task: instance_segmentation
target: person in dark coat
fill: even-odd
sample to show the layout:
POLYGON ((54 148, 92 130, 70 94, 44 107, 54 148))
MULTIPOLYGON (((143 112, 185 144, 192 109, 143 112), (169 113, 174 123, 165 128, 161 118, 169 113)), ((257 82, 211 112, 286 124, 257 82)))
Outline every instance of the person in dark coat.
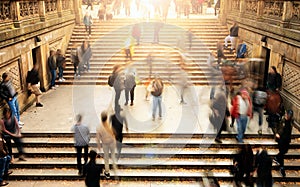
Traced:
POLYGON ((212 102, 211 106, 212 114, 209 119, 212 124, 217 131, 217 136, 216 134, 215 141, 218 143, 222 143, 221 139, 220 141, 221 132, 227 128, 226 119, 226 117, 230 116, 230 114, 227 106, 225 90, 224 91, 221 87, 220 90, 216 95, 212 102))
POLYGON ((85 177, 85 183, 87 187, 100 187, 100 174, 102 171, 104 167, 103 168, 103 164, 101 165, 96 164, 96 162, 97 152, 93 150, 92 149, 89 153, 90 160, 84 167, 83 174, 85 177))
POLYGON ((234 179, 235 183, 237 187, 241 187, 242 186, 241 182, 244 182, 246 186, 254 186, 253 181, 253 169, 254 157, 252 149, 250 144, 243 144, 240 151, 235 155, 233 160, 233 164, 236 169, 235 168, 234 179))
POLYGON ((129 97, 129 93, 130 95, 130 99, 131 101, 130 106, 134 105, 133 104, 134 98, 134 92, 136 85, 135 76, 133 71, 132 73, 130 69, 128 73, 126 73, 125 78, 124 84, 125 88, 125 101, 126 99, 125 105, 128 105, 129 97))
POLYGON ((256 154, 254 158, 254 167, 257 174, 257 176, 256 183, 257 187, 271 187, 273 186, 272 173, 272 160, 268 154, 267 150, 264 149, 260 146, 262 145, 255 145, 254 149, 256 150, 256 154))
POLYGON ((275 134, 278 145, 279 152, 275 157, 273 161, 280 166, 280 172, 283 177, 287 176, 286 175, 284 168, 284 156, 288 151, 291 140, 292 126, 293 115, 293 111, 292 110, 288 110, 285 115, 284 118, 280 124, 278 128, 276 128, 276 134, 275 134))
POLYGON ((26 79, 28 86, 28 90, 29 90, 35 95, 36 99, 36 107, 43 107, 43 105, 40 101, 40 97, 42 94, 41 90, 40 89, 39 83, 40 81, 39 74, 38 69, 39 71, 39 65, 37 62, 32 69, 33 70, 29 71, 26 79))
POLYGON ((111 115, 110 119, 115 136, 116 139, 117 155, 116 159, 119 160, 121 153, 123 137, 123 124, 125 124, 126 131, 128 132, 128 124, 126 118, 122 115, 120 113, 120 107, 116 107, 118 108, 115 108, 115 113, 112 115, 111 115))
POLYGON ((269 74, 268 72, 267 85, 267 89, 273 91, 279 91, 282 85, 282 78, 281 76, 277 71, 275 66, 272 66, 270 69, 269 74))
POLYGON ((48 65, 51 75, 51 81, 50 88, 53 89, 57 89, 54 87, 56 87, 55 83, 56 77, 56 72, 57 68, 56 61, 56 57, 55 53, 57 53, 53 50, 50 50, 50 55, 47 60, 48 65))

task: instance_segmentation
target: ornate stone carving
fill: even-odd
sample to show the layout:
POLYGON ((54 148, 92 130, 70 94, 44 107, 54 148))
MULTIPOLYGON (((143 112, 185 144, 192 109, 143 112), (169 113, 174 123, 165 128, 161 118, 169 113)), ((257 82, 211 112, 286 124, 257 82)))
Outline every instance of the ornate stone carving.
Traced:
POLYGON ((293 15, 292 20, 299 21, 300 21, 300 2, 293 2, 293 6, 292 15, 293 15))
POLYGON ((264 16, 272 16, 276 17, 281 18, 283 14, 283 3, 285 2, 281 1, 267 0, 264 3, 264 10, 263 12, 264 16))
POLYGON ((235 11, 239 11, 240 7, 240 0, 232 0, 232 10, 235 11))
POLYGON ((15 60, 13 61, 8 65, 1 69, 0 72, 1 76, 4 72, 8 73, 11 79, 16 90, 16 91, 20 91, 21 89, 21 82, 20 73, 19 60, 15 60))
POLYGON ((69 0, 62 0, 62 8, 63 10, 67 10, 70 9, 70 4, 69 0))
POLYGON ((286 90, 296 98, 300 98, 300 67, 298 67, 294 65, 287 62, 284 66, 283 73, 284 73, 283 80, 283 88, 286 90))
POLYGON ((46 13, 53 12, 53 11, 57 11, 57 0, 45 0, 45 5, 46 13))
POLYGON ((0 1, 0 21, 5 21, 3 20, 11 19, 10 10, 10 2, 8 1, 0 1))
POLYGON ((255 14, 257 13, 258 5, 258 1, 256 0, 247 0, 246 3, 246 12, 251 14, 255 14))
POLYGON ((30 16, 37 15, 39 11, 37 10, 39 10, 38 5, 38 1, 36 0, 32 0, 34 1, 20 1, 20 15, 21 17, 25 17, 30 16))

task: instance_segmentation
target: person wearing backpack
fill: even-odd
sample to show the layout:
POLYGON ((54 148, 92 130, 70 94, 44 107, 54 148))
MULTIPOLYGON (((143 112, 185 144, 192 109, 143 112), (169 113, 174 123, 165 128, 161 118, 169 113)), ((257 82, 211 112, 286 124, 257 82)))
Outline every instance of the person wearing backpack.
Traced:
POLYGON ((267 97, 267 93, 261 88, 257 88, 253 93, 252 99, 253 107, 253 112, 257 112, 259 116, 258 123, 259 127, 258 134, 261 135, 262 135, 262 131, 263 117, 263 113, 264 107, 266 103, 267 97))
POLYGON ((151 95, 153 96, 153 107, 152 114, 153 122, 155 119, 157 108, 159 109, 159 119, 163 118, 162 117, 162 105, 161 107, 162 97, 163 88, 164 86, 162 80, 157 76, 156 76, 152 83, 151 95))

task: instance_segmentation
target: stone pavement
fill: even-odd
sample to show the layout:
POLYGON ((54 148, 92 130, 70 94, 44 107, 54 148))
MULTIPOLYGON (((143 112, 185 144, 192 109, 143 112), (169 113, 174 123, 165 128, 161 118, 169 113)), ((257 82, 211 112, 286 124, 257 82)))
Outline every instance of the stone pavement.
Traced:
MULTIPOLYGON (((191 87, 186 91, 185 96, 187 104, 180 104, 179 89, 175 86, 166 86, 163 95, 163 116, 161 120, 157 119, 152 122, 152 101, 145 101, 145 87, 141 86, 137 86, 135 92, 134 106, 124 106, 125 100, 124 92, 121 93, 120 104, 124 108, 124 112, 129 124, 129 132, 158 133, 210 133, 214 131, 208 120, 210 110, 209 103, 210 105, 209 97, 210 87, 191 87)), ((100 113, 104 110, 112 112, 112 105, 114 97, 114 90, 108 86, 84 86, 75 85, 71 86, 60 86, 55 90, 51 90, 43 94, 41 99, 45 107, 38 108, 33 105, 21 114, 21 119, 25 124, 22 130, 24 132, 70 132, 70 128, 74 123, 74 116, 79 113, 83 115, 83 123, 90 128, 91 132, 95 132, 96 128, 99 124, 99 119, 100 113)), ((258 128, 258 117, 255 113, 253 120, 251 120, 246 133, 256 133, 258 128)), ((269 133, 264 119, 263 133, 269 133)), ((228 128, 230 133, 236 133, 236 128, 228 128)))

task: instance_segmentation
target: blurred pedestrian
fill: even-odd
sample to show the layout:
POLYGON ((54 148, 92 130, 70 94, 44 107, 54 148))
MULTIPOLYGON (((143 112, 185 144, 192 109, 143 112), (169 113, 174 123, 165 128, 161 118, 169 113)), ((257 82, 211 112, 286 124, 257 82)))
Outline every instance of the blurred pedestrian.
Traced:
POLYGON ((36 107, 43 107, 43 105, 40 101, 40 97, 42 94, 41 90, 40 89, 40 85, 39 70, 39 65, 37 62, 32 69, 32 70, 28 72, 26 79, 26 81, 28 85, 28 90, 29 90, 35 95, 36 101, 36 107))
POLYGON ((84 69, 88 72, 90 71, 90 60, 92 56, 92 50, 89 42, 87 39, 83 41, 80 47, 80 50, 78 50, 79 53, 78 54, 79 60, 81 64, 81 69, 85 70, 84 69))
POLYGON ((217 61, 219 66, 220 64, 222 59, 227 59, 225 55, 224 54, 223 47, 220 41, 218 41, 217 44, 217 56, 218 60, 217 61))
POLYGON ((116 65, 113 67, 113 71, 111 75, 109 76, 108 81, 109 86, 113 87, 115 91, 115 108, 120 106, 119 103, 119 101, 122 90, 124 90, 124 77, 122 75, 122 67, 120 65, 116 65))
POLYGON ((252 149, 250 144, 243 144, 239 152, 235 155, 234 156, 233 160, 234 176, 234 181, 236 186, 238 187, 242 187, 242 182, 244 182, 246 186, 248 186, 253 187, 254 185, 253 181, 254 161, 254 157, 252 149))
POLYGON ((235 48, 236 44, 236 41, 238 37, 239 28, 238 24, 234 21, 232 26, 231 26, 229 35, 226 37, 225 38, 225 49, 227 49, 228 45, 228 41, 230 41, 231 42, 231 46, 230 50, 231 54, 235 48))
POLYGON ((91 35, 91 27, 93 23, 92 17, 88 11, 85 13, 85 15, 83 19, 83 24, 84 22, 86 33, 87 31, 90 37, 91 35))
POLYGON ((100 165, 96 163, 97 153, 96 151, 92 150, 89 153, 89 157, 90 159, 88 163, 84 166, 83 172, 83 176, 85 176, 85 183, 87 187, 100 187, 100 175, 102 172, 103 168, 104 168, 102 164, 100 165))
POLYGON ((273 186, 272 173, 272 160, 267 151, 267 150, 262 148, 260 144, 256 144, 254 147, 254 153, 256 153, 254 159, 254 168, 257 174, 256 181, 256 183, 257 187, 271 187, 273 186))
POLYGON ((22 137, 21 132, 19 127, 18 122, 15 116, 13 116, 11 111, 9 108, 5 107, 3 110, 3 118, 1 121, 2 130, 2 134, 6 143, 8 149, 8 153, 10 156, 12 160, 14 160, 13 158, 12 151, 12 147, 11 140, 13 140, 17 148, 19 154, 18 155, 19 160, 22 161, 26 161, 26 159, 24 157, 23 144, 21 138, 22 137))
POLYGON ((78 69, 79 64, 80 60, 79 62, 78 50, 76 48, 75 52, 72 48, 71 55, 71 62, 73 63, 74 71, 74 77, 78 76, 79 75, 78 71, 79 67, 78 69))
POLYGON ((74 132, 74 144, 76 151, 77 161, 77 165, 78 173, 80 176, 84 173, 82 173, 83 170, 81 161, 82 157, 82 149, 84 149, 84 164, 86 164, 88 160, 88 152, 90 137, 90 132, 88 127, 82 124, 82 117, 79 113, 76 117, 76 124, 72 126, 71 131, 74 132))
POLYGON ((162 27, 163 27, 163 23, 161 21, 158 21, 154 22, 154 35, 153 42, 154 44, 158 44, 159 42, 159 33, 162 27))
POLYGON ((128 133, 128 124, 126 119, 125 116, 122 115, 119 107, 118 106, 115 110, 115 112, 112 116, 111 114, 110 120, 112 127, 113 130, 115 135, 117 151, 117 156, 116 158, 118 161, 121 155, 122 146, 123 136, 123 125, 125 125, 125 128, 128 133))
POLYGON ((137 22, 136 25, 135 23, 132 29, 132 37, 136 39, 137 45, 140 45, 141 29, 140 26, 137 22))
POLYGON ((131 102, 130 101, 130 106, 133 106, 134 102, 133 104, 134 98, 134 92, 136 85, 135 77, 135 73, 131 70, 127 70, 129 71, 125 74, 125 79, 124 83, 125 89, 125 101, 126 99, 125 105, 128 105, 129 98, 129 94, 130 94, 130 98, 131 102))
POLYGON ((281 89, 282 83, 282 79, 281 75, 277 72, 277 70, 275 66, 272 66, 269 71, 267 81, 267 89, 274 92, 275 91, 279 91, 281 89))
POLYGON ((0 97, 6 101, 14 117, 15 116, 17 120, 17 123, 22 126, 24 123, 20 121, 20 115, 18 99, 17 97, 18 93, 15 89, 12 81, 8 73, 7 74, 6 72, 2 74, 2 81, 0 84, 0 97))
POLYGON ((125 41, 124 43, 124 47, 125 55, 126 55, 125 57, 125 61, 128 61, 128 58, 131 62, 132 61, 133 51, 133 47, 134 43, 133 45, 133 40, 131 36, 128 36, 125 41))
POLYGON ((292 127, 293 117, 293 111, 291 110, 287 110, 285 114, 283 119, 279 125, 280 126, 276 128, 276 132, 275 137, 276 137, 276 141, 278 144, 279 153, 275 156, 273 161, 280 166, 280 172, 283 177, 287 176, 284 168, 284 159, 285 155, 288 151, 290 146, 292 130, 293 126, 292 127))
MULTIPOLYGON (((9 177, 7 176, 13 173, 13 172, 9 170, 9 168, 11 160, 11 156, 9 155, 8 155, 6 146, 5 141, 1 135, 0 138, 0 186, 5 186, 9 184, 9 183, 5 181, 9 177)), ((0 133, 2 134, 1 130, 0 128, 0 133)))
POLYGON ((110 178, 109 161, 109 153, 110 153, 113 165, 113 168, 115 172, 117 169, 115 156, 116 142, 114 133, 109 123, 108 122, 108 116, 106 111, 103 111, 101 114, 101 123, 99 127, 97 128, 96 133, 96 138, 99 152, 101 149, 101 144, 103 150, 104 156, 105 170, 104 174, 106 178, 110 178))
POLYGON ((55 53, 56 54, 55 50, 50 50, 50 55, 47 60, 47 62, 50 72, 51 76, 51 80, 50 87, 52 89, 57 89, 54 87, 58 86, 55 84, 56 76, 56 72, 57 68, 56 61, 56 57, 55 53))
POLYGON ((156 76, 152 83, 151 95, 153 96, 153 103, 152 116, 153 122, 155 119, 157 108, 159 109, 159 119, 163 118, 162 117, 162 96, 164 85, 161 79, 157 76, 156 76))
POLYGON ((59 78, 59 82, 63 82, 66 80, 63 77, 63 72, 66 65, 66 61, 65 61, 66 59, 64 55, 62 53, 61 49, 57 49, 56 54, 56 64, 58 68, 59 72, 58 76, 59 78))

